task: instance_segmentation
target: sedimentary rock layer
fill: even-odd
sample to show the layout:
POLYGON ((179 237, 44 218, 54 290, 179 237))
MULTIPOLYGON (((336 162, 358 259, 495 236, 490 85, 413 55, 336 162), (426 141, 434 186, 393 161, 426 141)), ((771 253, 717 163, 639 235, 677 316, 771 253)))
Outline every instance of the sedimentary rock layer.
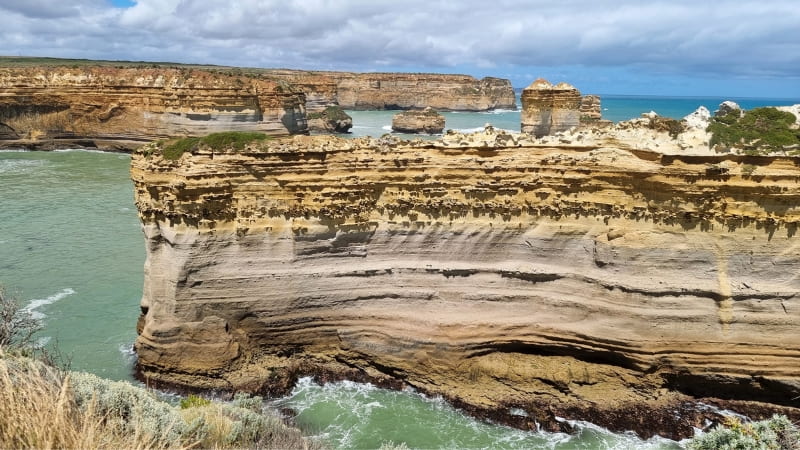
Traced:
MULTIPOLYGON (((539 137, 567 130, 581 124, 581 118, 589 113, 592 108, 591 101, 583 102, 580 92, 574 87, 566 83, 561 83, 554 85, 543 79, 538 79, 529 86, 523 90, 521 97, 522 106, 521 117, 521 132, 529 133, 539 137)), ((597 105, 599 109, 599 98, 597 105)))
POLYGON ((442 133, 446 122, 445 117, 431 108, 426 108, 423 110, 414 110, 401 112, 393 116, 391 126, 393 131, 404 133, 418 133, 433 134, 442 133))
POLYGON ((611 140, 591 145, 544 145, 520 136, 487 132, 478 136, 446 135, 442 141, 423 142, 295 136, 235 153, 201 149, 174 162, 140 152, 133 156, 132 177, 148 250, 137 349, 139 370, 145 380, 198 387, 268 391, 300 372, 337 373, 412 386, 442 396, 471 411, 485 411, 521 427, 558 427, 556 416, 589 419, 612 428, 683 437, 702 424, 702 413, 688 407, 691 396, 710 396, 756 407, 765 414, 780 408, 796 415, 800 385, 800 279, 800 237, 800 164, 796 158, 780 157, 664 155, 645 148, 620 148, 611 140))
POLYGON ((465 75, 445 74, 387 73, 363 73, 285 70, 262 70, 263 75, 276 79, 284 80, 303 90, 309 100, 309 111, 317 111, 336 104, 346 109, 365 110, 421 109, 428 106, 438 110, 469 111, 482 111, 496 109, 516 109, 516 100, 513 88, 509 80, 491 77, 480 79, 465 75))
POLYGON ((24 139, 11 145, 48 146, 63 141, 68 144, 80 141, 87 145, 132 147, 149 140, 184 135, 200 135, 223 130, 259 131, 277 135, 306 133, 305 101, 303 93, 272 81, 189 69, 156 69, 93 67, 79 68, 46 68, 0 69, 0 120, 3 137, 24 139))
POLYGON ((466 75, 386 73, 356 73, 328 72, 337 82, 337 100, 339 105, 346 109, 367 110, 398 109, 419 109, 431 107, 437 110, 478 111, 497 109, 516 109, 515 95, 509 80, 491 77, 486 77, 479 80, 466 75))

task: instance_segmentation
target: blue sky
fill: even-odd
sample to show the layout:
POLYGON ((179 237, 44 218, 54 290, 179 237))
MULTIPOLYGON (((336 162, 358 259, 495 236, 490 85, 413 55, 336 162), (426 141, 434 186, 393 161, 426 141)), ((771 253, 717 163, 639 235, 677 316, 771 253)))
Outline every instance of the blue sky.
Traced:
POLYGON ((402 2, 369 0, 231 0, 227 1, 169 0, 0 0, 0 54, 122 60, 166 61, 259 67, 279 67, 325 70, 438 72, 509 78, 516 87, 524 87, 538 77, 569 82, 585 93, 647 95, 800 98, 800 8, 796 0, 731 1, 699 2, 695 0, 563 0, 559 1, 479 0, 407 0, 402 2))

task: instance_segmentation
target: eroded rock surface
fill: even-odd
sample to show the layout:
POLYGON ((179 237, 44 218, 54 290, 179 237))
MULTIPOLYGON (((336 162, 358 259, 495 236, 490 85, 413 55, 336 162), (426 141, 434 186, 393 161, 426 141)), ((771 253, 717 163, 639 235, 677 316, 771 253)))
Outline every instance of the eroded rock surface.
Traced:
POLYGON ((217 131, 258 131, 276 135, 307 133, 305 99, 302 92, 269 80, 189 69, 85 67, 81 68, 48 67, 44 68, 0 68, 0 120, 14 132, 3 131, 4 138, 22 139, 0 145, 49 148, 63 146, 87 145, 108 148, 133 148, 150 140, 178 136, 202 135, 217 131))
MULTIPOLYGON (((148 381, 207 388, 281 392, 300 374, 362 379, 439 394, 468 411, 525 428, 564 429, 557 417, 587 419, 612 429, 677 437, 689 435, 714 413, 693 401, 697 398, 758 416, 780 411, 797 418, 800 389, 800 282, 797 275, 800 264, 800 171, 797 158, 669 153, 648 148, 652 141, 616 138, 612 130, 584 134, 585 139, 563 144, 489 129, 477 135, 446 134, 439 142, 295 136, 233 153, 200 149, 173 162, 139 152, 132 159, 132 179, 148 247, 137 350, 140 375, 148 381)), ((616 133, 637 132, 637 126, 623 125, 616 133)))
POLYGON ((407 111, 394 115, 392 119, 392 130, 401 133, 424 134, 437 134, 443 132, 445 125, 445 117, 431 108, 426 108, 423 110, 417 110, 407 111))

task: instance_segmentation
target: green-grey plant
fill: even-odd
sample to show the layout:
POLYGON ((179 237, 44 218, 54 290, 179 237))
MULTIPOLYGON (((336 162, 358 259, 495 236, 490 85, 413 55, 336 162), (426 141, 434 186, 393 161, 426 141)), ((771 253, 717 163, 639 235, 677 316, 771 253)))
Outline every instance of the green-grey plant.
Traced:
POLYGON ((694 450, 754 450, 758 449, 769 450, 800 450, 800 428, 783 415, 774 415, 772 418, 760 421, 744 423, 734 418, 728 419, 723 425, 719 425, 707 433, 694 437, 688 444, 688 448, 694 450))

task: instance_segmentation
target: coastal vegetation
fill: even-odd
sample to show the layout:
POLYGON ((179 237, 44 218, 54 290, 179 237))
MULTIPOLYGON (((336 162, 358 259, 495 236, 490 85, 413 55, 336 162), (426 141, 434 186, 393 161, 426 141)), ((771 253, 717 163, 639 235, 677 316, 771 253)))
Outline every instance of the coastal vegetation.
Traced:
POLYGON ((202 145, 206 146, 213 150, 219 151, 231 149, 236 150, 243 150, 248 144, 269 139, 269 136, 263 133, 255 132, 220 132, 218 133, 213 133, 203 137, 187 137, 166 141, 161 141, 157 142, 155 148, 150 149, 160 148, 164 158, 170 160, 177 160, 186 152, 191 151, 198 148, 202 145))
POLYGON ((759 449, 792 450, 800 449, 800 428, 783 415, 774 415, 771 419, 749 423, 744 423, 735 418, 731 417, 723 425, 719 425, 709 432, 693 438, 688 444, 688 448, 692 450, 740 450, 759 449))
POLYGON ((336 121, 341 120, 347 120, 351 119, 349 115, 339 106, 328 106, 322 111, 310 113, 307 115, 308 119, 324 119, 336 121))
POLYGON ((41 325, 29 312, 20 308, 15 298, 0 291, 0 399, 0 448, 132 448, 136 449, 207 448, 297 448, 308 449, 321 448, 321 444, 304 438, 299 430, 286 426, 276 412, 266 409, 260 397, 238 394, 230 401, 220 401, 191 396, 174 405, 161 399, 153 391, 122 381, 111 381, 92 374, 64 370, 32 356, 32 337, 41 325))
POLYGON ((729 148, 735 147, 742 148, 746 154, 753 155, 765 154, 793 149, 797 151, 800 147, 800 129, 795 127, 796 118, 794 114, 771 107, 764 107, 750 110, 743 113, 738 109, 734 109, 724 114, 713 117, 708 127, 708 131, 713 135, 709 143, 712 148, 718 146, 729 148))

